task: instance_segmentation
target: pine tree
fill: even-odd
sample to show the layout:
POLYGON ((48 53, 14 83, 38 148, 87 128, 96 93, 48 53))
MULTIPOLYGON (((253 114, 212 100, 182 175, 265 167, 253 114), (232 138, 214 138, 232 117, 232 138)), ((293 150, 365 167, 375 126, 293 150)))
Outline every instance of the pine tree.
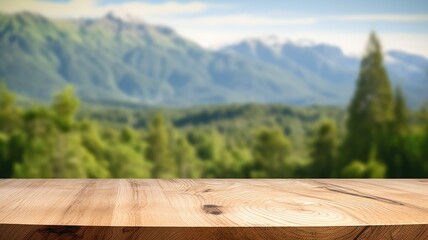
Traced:
POLYGON ((179 178, 197 178, 201 176, 201 167, 196 157, 195 151, 193 147, 189 143, 185 137, 180 136, 176 141, 174 149, 174 156, 179 169, 179 178))
POLYGON ((0 178, 8 178, 12 177, 13 171, 13 167, 14 163, 20 161, 22 158, 22 149, 16 148, 16 140, 18 135, 21 134, 20 127, 21 129, 21 118, 19 109, 15 106, 15 95, 8 90, 3 84, 0 84, 0 178))
POLYGON ((107 150, 109 163, 109 172, 113 178, 149 178, 152 165, 146 161, 144 155, 132 148, 132 146, 121 143, 116 143, 107 150))
POLYGON ((311 144, 310 156, 311 156, 313 162, 312 164, 311 177, 318 177, 324 178, 333 176, 333 171, 335 162, 336 154, 337 143, 336 128, 332 121, 322 121, 319 125, 315 133, 315 137, 311 144))
POLYGON ((386 169, 386 165, 378 160, 377 157, 377 155, 376 148, 372 148, 372 149, 369 154, 369 158, 367 164, 366 163, 367 172, 365 177, 372 178, 383 178, 385 177, 386 169))
POLYGON ((403 94, 401 88, 397 87, 394 100, 394 120, 391 126, 391 135, 389 140, 390 142, 388 155, 384 156, 389 159, 388 170, 388 177, 404 177, 404 170, 409 167, 406 158, 406 148, 408 140, 407 138, 409 134, 409 111, 403 94))
POLYGON ((377 158, 377 151, 375 147, 372 147, 370 151, 368 159, 365 163, 359 160, 354 160, 344 168, 341 173, 341 177, 354 178, 384 178, 385 176, 386 168, 385 164, 381 163, 377 158))
POLYGON ((66 88, 65 87, 64 91, 58 94, 54 98, 53 104, 52 108, 57 116, 58 125, 64 130, 68 130, 74 122, 75 115, 79 107, 79 102, 78 98, 74 94, 74 88, 70 86, 66 88))
POLYGON ((170 137, 168 133, 167 125, 162 115, 156 114, 152 120, 149 127, 149 131, 147 141, 146 158, 152 162, 153 166, 152 173, 152 177, 157 178, 173 178, 177 176, 176 170, 176 166, 175 162, 171 153, 170 142, 170 137))
MULTIPOLYGON (((26 137, 21 137, 20 134, 11 139, 11 148, 20 149, 22 150, 13 152, 21 152, 23 157, 17 156, 18 161, 14 164, 14 177, 20 177, 62 178, 90 177, 104 177, 108 176, 107 170, 103 171, 97 163, 95 159, 82 144, 81 136, 79 132, 71 131, 62 131, 58 127, 63 125, 58 125, 58 119, 64 116, 58 116, 54 105, 53 110, 42 108, 30 110, 23 115, 23 124, 26 137)), ((63 101, 64 104, 59 104, 66 106, 68 101, 63 101)), ((70 121, 74 121, 74 118, 70 117, 70 121)))
POLYGON ((0 132, 8 133, 9 134, 13 132, 16 129, 20 127, 21 120, 19 115, 19 111, 15 104, 16 98, 14 94, 8 90, 6 86, 0 84, 0 132))
POLYGON ((406 103, 403 93, 400 87, 396 88, 394 107, 394 123, 393 125, 394 133, 401 135, 405 135, 406 134, 408 130, 409 110, 406 103))
POLYGON ((422 142, 421 147, 423 150, 422 154, 422 158, 420 160, 420 166, 423 167, 418 170, 424 174, 421 174, 425 176, 423 177, 427 177, 428 173, 428 160, 427 162, 428 156, 428 121, 426 121, 425 126, 426 124, 425 129, 424 139, 422 142))
POLYGON ((344 145, 342 160, 342 166, 347 164, 351 159, 360 159, 366 162, 368 161, 372 145, 376 146, 379 159, 384 160, 385 152, 379 150, 386 150, 385 145, 386 139, 388 138, 390 125, 393 119, 393 96, 387 74, 383 65, 382 49, 379 41, 375 33, 371 33, 367 47, 366 53, 362 60, 356 90, 351 102, 348 112, 347 129, 347 136, 344 145))
POLYGON ((290 143, 287 137, 282 133, 281 129, 263 129, 256 134, 256 142, 253 148, 254 167, 251 173, 251 177, 275 178, 284 177, 289 177, 291 171, 288 167, 287 161, 290 154, 290 143))

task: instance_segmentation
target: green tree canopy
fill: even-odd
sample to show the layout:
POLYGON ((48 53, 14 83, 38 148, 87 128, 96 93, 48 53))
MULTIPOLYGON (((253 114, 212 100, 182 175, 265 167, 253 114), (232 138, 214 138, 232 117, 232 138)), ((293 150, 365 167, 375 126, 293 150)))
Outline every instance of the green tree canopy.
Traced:
POLYGON ((289 140, 285 136, 280 129, 272 128, 274 129, 263 129, 258 132, 255 137, 255 143, 253 147, 254 169, 251 174, 252 177, 267 177, 271 178, 290 177, 290 169, 288 169, 288 165, 287 161, 290 154, 291 149, 289 140))
POLYGON ((347 166, 342 170, 342 177, 355 178, 384 178, 386 174, 386 165, 377 160, 377 156, 376 149, 374 146, 370 152, 368 161, 364 163, 358 160, 353 161, 347 166))
MULTIPOLYGON (((383 65, 383 59, 381 45, 375 33, 371 33, 368 41, 366 53, 362 60, 359 74, 357 82, 357 87, 348 110, 347 131, 347 136, 344 145, 344 152, 343 156, 345 163, 352 159, 359 159, 368 161, 372 145, 382 149, 385 145, 385 141, 388 137, 388 130, 393 118, 393 97, 388 76, 383 65)), ((384 152, 378 152, 381 159, 384 155, 384 152)))
POLYGON ((7 89, 7 87, 2 84, 0 84, 0 132, 2 132, 11 133, 12 131, 20 126, 21 120, 19 115, 19 111, 15 104, 16 100, 16 98, 14 94, 7 89))
POLYGON ((164 118, 161 114, 156 114, 152 119, 149 126, 148 133, 147 141, 146 158, 153 163, 152 177, 159 178, 172 178, 176 177, 177 173, 176 165, 173 157, 171 151, 171 138, 168 133, 168 127, 166 122, 164 118))
POLYGON ((393 127, 394 131, 395 134, 404 135, 407 133, 409 124, 408 125, 410 111, 409 110, 402 91, 400 87, 396 87, 396 92, 394 98, 394 123, 393 127))
POLYGON ((179 168, 178 175, 181 178, 197 178, 201 176, 201 166, 196 156, 194 148, 189 143, 187 139, 183 136, 179 136, 175 143, 174 150, 174 155, 178 168, 179 168))
POLYGON ((320 123, 316 130, 315 135, 310 147, 310 155, 312 160, 311 177, 319 177, 324 178, 329 177, 333 177, 333 170, 335 167, 335 165, 337 142, 336 128, 334 123, 329 120, 325 120, 320 123))
POLYGON ((79 102, 78 98, 74 95, 74 88, 70 86, 69 86, 62 92, 54 96, 53 106, 52 107, 57 117, 59 124, 62 128, 67 129, 71 127, 74 122, 75 115, 79 107, 79 102))

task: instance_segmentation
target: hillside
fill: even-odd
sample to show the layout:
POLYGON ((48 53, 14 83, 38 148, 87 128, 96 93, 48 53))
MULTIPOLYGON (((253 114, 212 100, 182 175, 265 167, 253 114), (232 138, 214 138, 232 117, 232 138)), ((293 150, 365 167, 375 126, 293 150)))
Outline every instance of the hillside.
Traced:
MULTIPOLYGON (((330 45, 325 44, 303 43, 287 41, 281 41, 272 36, 264 39, 248 39, 241 42, 223 47, 220 51, 234 54, 274 65, 286 71, 292 72, 293 74, 309 84, 317 82, 321 85, 326 86, 338 94, 337 102, 347 102, 352 95, 355 85, 355 80, 357 77, 360 59, 345 55, 340 48, 330 45)), ((428 99, 428 59, 421 56, 406 53, 399 51, 387 51, 384 57, 389 75, 390 79, 395 86, 401 86, 411 106, 418 106, 428 99)))
MULTIPOLYGON (((49 100, 53 93, 61 90, 67 85, 74 85, 80 98, 85 101, 108 104, 128 104, 161 106, 183 106, 231 103, 285 103, 294 105, 331 104, 344 106, 348 102, 355 84, 359 60, 344 55, 337 47, 326 45, 301 46, 296 44, 271 45, 255 40, 229 46, 219 51, 209 51, 180 36, 168 27, 151 25, 146 23, 125 21, 110 14, 98 19, 62 20, 55 20, 31 13, 26 12, 12 15, 0 14, 0 80, 5 82, 8 87, 21 95, 42 100, 49 100)), ((427 60, 425 58, 400 52, 392 52, 388 54, 388 68, 393 81, 402 85, 412 106, 417 106, 427 100, 428 84, 425 68, 427 60)))
POLYGON ((179 36, 171 29, 164 27, 132 22, 125 22, 111 15, 100 19, 75 21, 67 20, 52 20, 30 13, 23 13, 14 15, 0 15, 0 50, 1 54, 0 71, 0 79, 6 82, 9 88, 21 94, 37 98, 48 99, 52 92, 62 89, 65 85, 72 84, 76 87, 79 95, 83 100, 100 102, 113 101, 126 101, 154 105, 187 105, 232 102, 286 102, 302 104, 328 100, 329 96, 318 93, 302 82, 291 73, 265 63, 250 61, 238 56, 220 52, 210 52, 179 36))

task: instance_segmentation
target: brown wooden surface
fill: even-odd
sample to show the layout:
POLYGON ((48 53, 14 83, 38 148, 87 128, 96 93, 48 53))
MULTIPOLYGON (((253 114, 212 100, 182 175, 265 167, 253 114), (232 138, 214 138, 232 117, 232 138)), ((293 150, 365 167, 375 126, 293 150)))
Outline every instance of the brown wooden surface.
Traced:
POLYGON ((79 180, 53 179, 49 180, 33 179, 0 179, 0 239, 256 239, 428 239, 428 179, 388 180, 357 180, 319 179, 297 180, 264 179, 252 180, 234 179, 190 180, 186 179, 168 180, 79 180))

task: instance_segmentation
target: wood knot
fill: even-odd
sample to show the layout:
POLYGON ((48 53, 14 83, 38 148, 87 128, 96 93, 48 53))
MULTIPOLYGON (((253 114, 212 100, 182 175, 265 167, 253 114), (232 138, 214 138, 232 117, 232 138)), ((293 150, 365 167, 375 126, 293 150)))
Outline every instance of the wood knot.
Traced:
POLYGON ((221 209, 222 207, 217 205, 211 204, 205 204, 207 205, 203 205, 203 210, 206 214, 219 215, 223 213, 221 209))

